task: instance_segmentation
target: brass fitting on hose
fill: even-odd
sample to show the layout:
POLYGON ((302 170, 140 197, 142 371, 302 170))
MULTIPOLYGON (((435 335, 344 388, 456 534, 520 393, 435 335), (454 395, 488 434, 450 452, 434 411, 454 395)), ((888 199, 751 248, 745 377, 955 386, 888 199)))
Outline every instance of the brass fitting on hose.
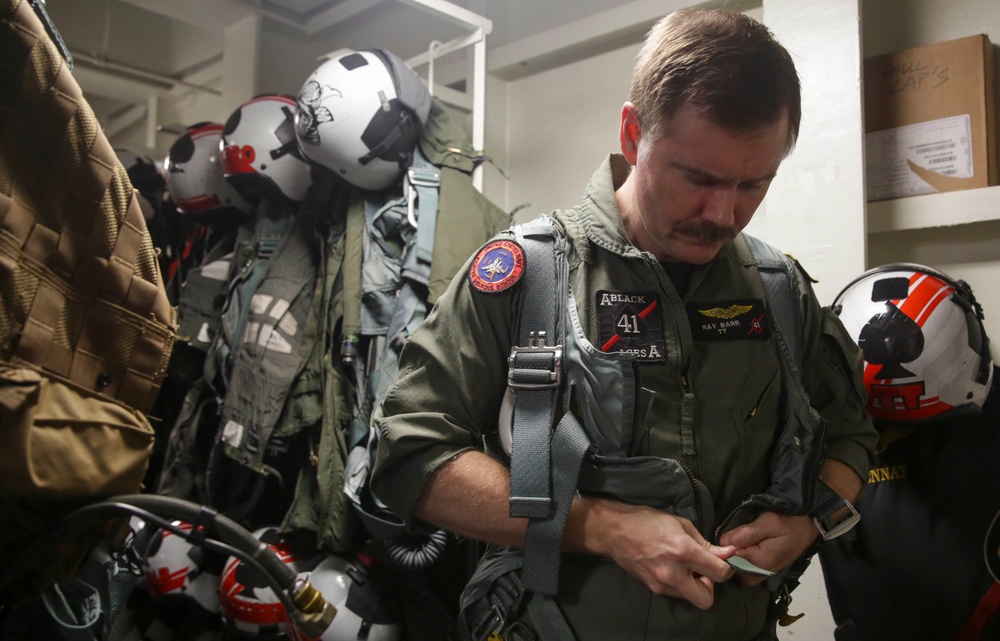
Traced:
POLYGON ((291 589, 291 598, 296 610, 288 614, 297 628, 310 638, 319 638, 325 630, 329 627, 337 613, 336 608, 325 600, 322 594, 307 580, 303 578, 297 578, 291 589))

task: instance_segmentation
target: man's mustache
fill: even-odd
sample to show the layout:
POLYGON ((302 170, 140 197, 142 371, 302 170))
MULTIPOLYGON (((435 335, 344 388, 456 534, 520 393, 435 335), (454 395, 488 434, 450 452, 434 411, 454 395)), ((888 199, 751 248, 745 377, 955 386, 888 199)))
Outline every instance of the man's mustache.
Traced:
POLYGON ((734 240, 736 233, 730 228, 723 228, 707 222, 690 222, 679 224, 674 230, 681 234, 704 242, 715 243, 734 240))

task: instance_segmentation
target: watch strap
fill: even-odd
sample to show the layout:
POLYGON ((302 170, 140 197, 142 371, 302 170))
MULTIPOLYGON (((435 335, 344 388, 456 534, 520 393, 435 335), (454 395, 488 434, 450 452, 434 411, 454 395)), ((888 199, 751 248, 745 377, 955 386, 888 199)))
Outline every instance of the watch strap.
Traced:
POLYGON ((814 493, 813 508, 811 515, 823 539, 827 541, 837 538, 851 530, 860 520, 860 515, 853 505, 834 491, 822 480, 818 479, 814 493))

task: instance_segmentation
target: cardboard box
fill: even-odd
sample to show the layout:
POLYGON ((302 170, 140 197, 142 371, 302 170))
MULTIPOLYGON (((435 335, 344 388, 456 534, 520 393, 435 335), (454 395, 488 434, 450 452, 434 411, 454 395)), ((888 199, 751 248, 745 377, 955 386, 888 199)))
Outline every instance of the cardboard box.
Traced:
POLYGON ((864 98, 866 153, 866 188, 869 201, 937 192, 983 187, 997 184, 995 101, 995 77, 992 48, 987 35, 977 35, 935 44, 864 59, 864 98))

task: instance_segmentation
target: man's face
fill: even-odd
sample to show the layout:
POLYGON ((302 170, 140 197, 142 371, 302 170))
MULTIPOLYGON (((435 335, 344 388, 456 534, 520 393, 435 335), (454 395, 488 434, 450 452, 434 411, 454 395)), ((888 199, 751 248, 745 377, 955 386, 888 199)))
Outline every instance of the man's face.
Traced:
POLYGON ((750 133, 735 134, 716 125, 689 106, 682 107, 675 116, 664 122, 663 134, 654 141, 645 140, 629 104, 625 105, 622 118, 622 149, 628 162, 634 166, 628 182, 634 182, 619 201, 628 236, 639 249, 650 252, 660 260, 702 264, 709 261, 748 224, 765 195, 786 152, 788 131, 787 116, 769 127, 750 133))

